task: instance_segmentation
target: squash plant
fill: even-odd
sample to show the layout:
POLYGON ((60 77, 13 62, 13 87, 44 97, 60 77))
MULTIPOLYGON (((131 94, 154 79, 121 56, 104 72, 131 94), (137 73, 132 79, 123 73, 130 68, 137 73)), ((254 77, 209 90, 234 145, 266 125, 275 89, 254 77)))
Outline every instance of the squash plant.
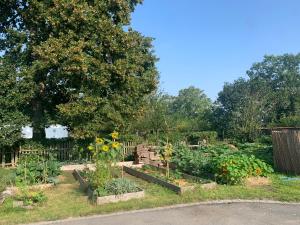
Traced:
POLYGON ((60 165, 58 161, 55 160, 53 156, 46 157, 46 156, 30 154, 31 155, 25 155, 20 158, 20 161, 16 170, 16 181, 19 183, 30 185, 41 183, 57 183, 57 181, 56 177, 61 173, 60 169, 60 165))
POLYGON ((233 155, 223 155, 215 159, 214 162, 215 175, 218 182, 226 184, 238 184, 243 182, 245 178, 252 176, 260 176, 267 177, 269 174, 274 172, 273 168, 269 165, 253 156, 249 156, 241 154, 237 154, 233 155))

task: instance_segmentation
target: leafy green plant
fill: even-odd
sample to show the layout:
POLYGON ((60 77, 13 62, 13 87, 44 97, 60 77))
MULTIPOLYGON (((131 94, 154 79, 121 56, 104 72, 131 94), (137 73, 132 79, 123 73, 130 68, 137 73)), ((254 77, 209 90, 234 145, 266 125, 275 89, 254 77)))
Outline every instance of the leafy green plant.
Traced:
POLYGON ((198 132, 192 132, 187 135, 187 139, 190 144, 198 144, 199 141, 203 141, 205 139, 208 143, 212 143, 216 142, 218 134, 214 131, 202 131, 198 132))
POLYGON ((111 165, 121 158, 121 144, 117 140, 119 135, 117 132, 113 132, 110 139, 96 137, 94 142, 89 145, 88 148, 92 153, 93 157, 96 167, 95 171, 91 172, 89 177, 89 181, 93 188, 103 188, 107 182, 113 178, 114 169, 111 165))
POLYGON ((21 189, 21 191, 15 198, 16 200, 23 201, 24 205, 26 206, 40 204, 46 201, 47 201, 47 196, 41 191, 31 191, 25 186, 19 189, 21 189))
POLYGON ((11 169, 8 169, 0 168, 0 193, 5 190, 5 188, 9 185, 11 185, 15 183, 15 171, 11 169))
POLYGON ((16 181, 20 183, 24 183, 28 185, 30 185, 40 183, 57 183, 57 179, 54 178, 61 174, 60 167, 60 165, 54 158, 50 156, 49 158, 44 156, 36 155, 30 154, 32 155, 25 155, 20 158, 20 161, 16 170, 16 181))
POLYGON ((249 157, 249 156, 241 154, 237 154, 233 155, 222 155, 214 160, 213 161, 213 165, 216 178, 218 182, 226 184, 235 184, 242 183, 245 178, 252 176, 268 176, 269 174, 274 172, 271 166, 260 160, 254 157, 253 155, 249 157))
POLYGON ((172 162, 176 167, 180 171, 196 176, 212 177, 213 172, 212 163, 213 158, 226 154, 231 154, 234 152, 226 145, 214 145, 204 146, 199 148, 195 150, 192 150, 185 145, 177 145, 175 149, 174 153, 172 157, 172 162))
POLYGON ((237 147, 238 147, 240 153, 245 154, 249 156, 253 155, 257 158, 267 163, 268 164, 273 165, 273 150, 272 145, 268 144, 258 143, 246 143, 240 144, 242 143, 237 143, 237 147))
POLYGON ((166 177, 169 178, 170 176, 170 162, 172 158, 173 150, 173 145, 170 143, 166 143, 162 149, 161 150, 160 154, 163 161, 166 165, 166 177))
POLYGON ((128 193, 136 192, 139 190, 135 183, 130 180, 122 178, 117 178, 119 179, 114 179, 106 184, 105 186, 105 190, 109 193, 111 194, 118 195, 128 193))

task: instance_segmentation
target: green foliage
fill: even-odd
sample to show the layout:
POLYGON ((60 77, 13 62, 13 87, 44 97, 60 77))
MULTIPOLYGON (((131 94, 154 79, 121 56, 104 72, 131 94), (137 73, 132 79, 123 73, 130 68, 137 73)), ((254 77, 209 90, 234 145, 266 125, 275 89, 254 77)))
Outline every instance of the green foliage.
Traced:
MULTIPOLYGON (((244 144, 237 144, 237 148, 234 148, 227 144, 211 145, 201 147, 195 150, 190 150, 187 146, 181 145, 175 147, 174 155, 172 157, 172 161, 179 170, 192 175, 202 177, 213 178, 214 174, 219 166, 219 164, 216 164, 216 160, 228 160, 232 157, 238 161, 240 168, 236 169, 239 171, 234 170, 232 171, 237 173, 236 176, 237 176, 233 182, 240 182, 243 178, 244 172, 239 173, 240 169, 245 165, 240 162, 245 162, 245 164, 253 164, 250 166, 254 167, 255 162, 259 166, 265 168, 265 165, 273 165, 272 146, 256 143, 246 143, 244 144), (242 160, 238 159, 242 158, 242 160)), ((221 181, 226 179, 221 177, 221 181)), ((231 177, 227 178, 231 180, 231 177)), ((247 174, 247 176, 251 174, 247 174)))
POLYGON ((210 121, 209 121, 211 112, 212 104, 209 98, 199 88, 191 87, 180 90, 180 91, 178 96, 171 96, 161 93, 156 93, 150 96, 145 100, 145 104, 138 118, 131 121, 128 131, 129 132, 137 134, 145 140, 150 140, 150 142, 158 143, 159 140, 170 141, 174 143, 186 140, 186 133, 190 133, 192 131, 201 131, 210 129, 210 121))
POLYGON ((213 143, 217 140, 217 136, 218 136, 217 132, 213 131, 201 131, 199 132, 190 132, 187 137, 187 139, 188 143, 193 144, 198 144, 199 140, 200 141, 206 140, 209 143, 213 143))
POLYGON ((192 86, 191 87, 184 89, 180 90, 179 93, 178 98, 177 96, 172 104, 171 109, 171 110, 175 113, 184 118, 185 117, 192 119, 203 117, 207 111, 208 110, 209 110, 211 106, 211 102, 209 98, 205 95, 203 91, 199 89, 192 86))
POLYGON ((216 178, 218 182, 226 184, 238 184, 243 182, 245 178, 252 176, 268 176, 269 174, 274 172, 271 166, 258 159, 253 156, 249 156, 241 154, 237 155, 222 155, 214 160, 214 165, 213 165, 216 178))
MULTIPOLYGON (((290 127, 300 127, 300 115, 295 115, 293 116, 289 116, 281 118, 276 124, 273 124, 273 126, 290 127)), ((299 112, 300 114, 300 111, 299 112)))
POLYGON ((118 138, 118 133, 114 132, 115 133, 112 133, 117 135, 115 138, 109 138, 111 139, 105 138, 96 138, 94 142, 89 145, 88 148, 92 153, 93 155, 93 160, 96 162, 100 162, 98 161, 104 162, 111 163, 115 162, 122 157, 122 145, 117 140, 118 138))
POLYGON ((41 183, 56 183, 57 181, 56 177, 61 173, 60 168, 60 164, 55 160, 51 157, 49 159, 43 156, 36 155, 30 154, 32 155, 25 155, 21 157, 18 166, 16 170, 16 174, 17 176, 16 178, 17 182, 22 183, 29 185, 31 185, 41 183))
POLYGON ((170 167, 169 165, 172 158, 173 151, 174 149, 173 150, 173 146, 172 144, 167 142, 167 143, 164 144, 163 148, 161 148, 160 155, 163 161, 166 165, 166 177, 169 178, 170 176, 170 167))
POLYGON ((113 132, 110 139, 102 138, 96 138, 94 142, 89 145, 88 148, 93 154, 93 159, 96 165, 96 170, 91 172, 89 181, 93 188, 103 188, 107 182, 113 178, 114 174, 114 169, 112 164, 117 162, 117 160, 121 158, 122 154, 121 150, 122 150, 121 144, 117 140, 119 135, 117 132, 113 132))
POLYGON ((9 185, 13 185, 15 182, 15 171, 11 169, 1 169, 0 167, 0 193, 5 190, 5 188, 9 185))
POLYGON ((272 139, 271 135, 262 135, 256 139, 255 143, 259 143, 271 146, 272 144, 272 139))
POLYGON ((268 144, 258 143, 238 143, 237 146, 239 150, 238 153, 245 154, 249 156, 253 155, 257 158, 270 165, 273 165, 273 150, 272 145, 268 144))
POLYGON ((106 182, 105 189, 109 194, 118 195, 128 193, 136 192, 139 190, 135 183, 132 181, 127 179, 121 178, 117 179, 114 179, 111 181, 107 183, 106 182))
POLYGON ((23 201, 24 205, 26 206, 30 206, 39 204, 43 203, 47 201, 47 196, 41 191, 36 191, 28 190, 28 188, 22 186, 21 191, 16 197, 15 195, 15 199, 19 201, 23 201))
MULTIPOLYGON (((32 92, 33 87, 32 83, 28 78, 26 74, 22 74, 17 72, 18 66, 22 67, 20 66, 18 61, 21 59, 16 59, 11 55, 12 53, 4 56, 0 56, 0 149, 10 147, 15 145, 15 143, 21 140, 21 128, 28 124, 29 119, 26 113, 26 105, 29 104, 30 99, 32 92)), ((0 39, 0 53, 1 51, 1 37, 0 39)), ((2 8, 1 13, 2 15, 2 8)))
POLYGON ((235 138, 244 142, 253 142, 260 134, 260 128, 275 126, 297 126, 299 121, 300 105, 300 55, 292 55, 287 54, 280 56, 266 56, 262 62, 256 63, 247 72, 248 80, 240 78, 231 84, 225 84, 223 89, 219 94, 218 99, 214 108, 212 121, 220 136, 235 138))
POLYGON ((1 69, 0 73, 1 85, 6 86, 3 91, 1 86, 0 97, 6 101, 5 105, 0 104, 0 121, 13 126, 15 120, 17 125, 13 130, 18 130, 26 120, 32 122, 35 138, 43 138, 43 126, 55 123, 67 125, 70 129, 71 135, 78 139, 91 138, 96 136, 100 130, 110 130, 116 127, 124 127, 126 120, 135 116, 143 101, 143 97, 153 92, 158 84, 158 74, 155 64, 157 60, 154 54, 152 43, 152 38, 145 37, 130 26, 130 17, 136 6, 142 2, 141 0, 127 0, 109 1, 103 0, 93 1, 85 0, 81 1, 75 0, 50 1, 29 0, 15 1, 5 0, 0 3, 1 16, 0 21, 0 52, 5 53, 0 58, 1 69), (15 112, 4 118, 5 112, 15 112), (8 106, 10 99, 12 105, 16 102, 14 106, 8 106), (26 109, 27 118, 22 114, 26 109), (3 83, 1 78, 8 81, 3 83), (5 67, 2 66, 5 59, 5 67))
POLYGON ((95 171, 91 171, 88 177, 89 183, 90 184, 92 188, 103 188, 107 182, 108 181, 112 179, 112 167, 104 163, 96 163, 96 167, 95 171))
POLYGON ((187 146, 183 145, 175 146, 175 150, 172 159, 172 163, 175 164, 176 168, 181 171, 195 176, 208 176, 211 171, 211 165, 212 157, 201 150, 193 150, 195 151, 190 150, 187 146))

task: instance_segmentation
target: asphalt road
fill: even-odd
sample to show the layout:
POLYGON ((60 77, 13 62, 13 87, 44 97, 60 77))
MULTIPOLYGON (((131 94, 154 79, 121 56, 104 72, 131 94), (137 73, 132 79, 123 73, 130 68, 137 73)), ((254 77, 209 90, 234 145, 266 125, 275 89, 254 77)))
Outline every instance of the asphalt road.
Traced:
POLYGON ((145 210, 133 212, 109 215, 88 217, 84 218, 72 219, 54 222, 42 223, 40 224, 65 225, 146 225, 300 225, 300 205, 287 205, 275 204, 253 203, 232 203, 230 204, 197 205, 153 210, 145 210))

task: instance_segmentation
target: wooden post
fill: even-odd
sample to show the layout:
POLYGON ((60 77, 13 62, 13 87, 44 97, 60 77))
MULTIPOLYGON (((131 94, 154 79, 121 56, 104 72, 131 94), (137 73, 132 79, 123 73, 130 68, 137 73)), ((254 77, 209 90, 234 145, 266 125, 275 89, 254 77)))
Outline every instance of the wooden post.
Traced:
POLYGON ((2 150, 2 166, 4 169, 5 165, 5 152, 6 151, 2 150))
POLYGON ((11 153, 11 166, 14 167, 14 150, 12 150, 11 153))

